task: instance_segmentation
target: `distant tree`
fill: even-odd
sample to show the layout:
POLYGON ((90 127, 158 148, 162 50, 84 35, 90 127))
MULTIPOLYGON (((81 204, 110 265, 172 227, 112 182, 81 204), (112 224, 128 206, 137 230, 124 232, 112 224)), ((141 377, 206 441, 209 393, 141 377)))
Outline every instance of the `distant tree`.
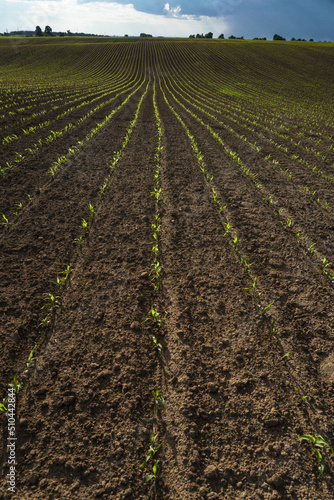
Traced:
POLYGON ((151 34, 141 33, 140 32, 140 37, 152 37, 152 35, 151 34))
POLYGON ((41 30, 40 26, 36 26, 35 33, 35 37, 36 35, 38 37, 43 36, 42 30, 41 30))
POLYGON ((65 35, 65 33, 63 32, 59 32, 59 36, 62 37, 66 36, 65 35))
POLYGON ((45 28, 44 32, 46 36, 52 36, 52 29, 51 27, 47 25, 45 28))
POLYGON ((294 36, 293 38, 292 36, 291 41, 295 41, 296 40, 294 36))
POLYGON ((128 34, 125 34, 124 37, 128 37, 128 34))
POLYGON ((313 42, 314 40, 315 39, 311 38, 310 37, 309 42, 313 42))
POLYGON ((285 41, 286 39, 281 36, 277 34, 276 33, 273 37, 273 40, 280 40, 285 41))
POLYGON ((229 39, 235 39, 237 38, 233 35, 229 36, 229 39))
POLYGON ((208 33, 203 36, 206 38, 211 38, 212 40, 213 36, 213 33, 211 32, 208 33))
POLYGON ((196 35, 193 34, 189 35, 189 38, 195 38, 195 36, 196 35))
POLYGON ((70 30, 67 30, 67 34, 68 36, 72 36, 72 34, 70 30))
POLYGON ((218 39, 225 39, 225 38, 224 34, 220 34, 218 37, 218 39))
POLYGON ((203 32, 202 34, 196 34, 196 38, 204 38, 203 32))

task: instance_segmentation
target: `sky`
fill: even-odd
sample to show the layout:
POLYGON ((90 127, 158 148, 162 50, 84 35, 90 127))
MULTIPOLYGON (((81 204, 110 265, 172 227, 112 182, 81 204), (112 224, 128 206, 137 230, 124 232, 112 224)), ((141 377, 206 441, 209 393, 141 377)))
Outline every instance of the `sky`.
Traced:
POLYGON ((278 34, 289 40, 293 37, 318 40, 334 41, 334 0, 171 0, 167 2, 163 0, 120 0, 116 1, 104 0, 0 0, 0 32, 19 30, 34 30, 37 25, 44 29, 47 24, 55 31, 63 31, 82 32, 102 35, 137 36, 143 32, 156 36, 175 37, 187 37, 191 34, 212 32, 215 39, 223 32, 226 38, 231 35, 247 38, 264 37, 271 40, 274 34, 278 34))

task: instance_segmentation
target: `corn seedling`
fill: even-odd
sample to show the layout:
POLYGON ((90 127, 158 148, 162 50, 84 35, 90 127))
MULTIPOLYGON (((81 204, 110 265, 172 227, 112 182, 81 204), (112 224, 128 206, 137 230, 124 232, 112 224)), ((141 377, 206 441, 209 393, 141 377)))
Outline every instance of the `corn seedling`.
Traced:
POLYGON ((155 442, 157 438, 157 434, 152 434, 151 439, 151 443, 146 457, 144 461, 140 466, 141 467, 145 466, 152 457, 153 459, 162 446, 162 443, 155 448, 155 442))
POLYGON ((275 327, 273 321, 270 325, 270 335, 274 338, 276 338, 277 328, 275 327))
POLYGON ((156 323, 161 329, 164 325, 164 319, 160 317, 160 313, 155 310, 154 307, 156 306, 152 307, 148 314, 148 317, 143 321, 145 322, 150 320, 151 318, 154 323, 156 323))
POLYGON ((90 203, 89 202, 89 207, 91 219, 95 218, 94 217, 94 208, 92 204, 90 203))
POLYGON ((160 354, 162 351, 162 345, 159 343, 158 342, 156 338, 156 337, 153 336, 152 338, 154 345, 154 346, 160 354))
POLYGON ((232 240, 234 247, 235 251, 238 252, 239 242, 239 241, 238 237, 236 233, 233 234, 235 234, 235 238, 232 240))
POLYGON ((158 389, 154 389, 156 390, 152 390, 152 395, 154 402, 154 415, 157 415, 157 413, 159 406, 161 407, 161 411, 163 411, 165 407, 165 403, 162 392, 158 389))
POLYGON ((311 255, 312 256, 313 256, 315 252, 314 248, 315 244, 314 242, 313 245, 312 243, 308 249, 308 251, 311 255))
POLYGON ((78 245, 78 247, 77 254, 80 255, 80 249, 83 244, 84 244, 84 240, 83 236, 82 236, 75 238, 73 241, 73 243, 78 245))
POLYGON ((3 403, 0 403, 0 411, 5 412, 3 413, 7 412, 7 408, 6 404, 7 406, 8 397, 7 397, 3 399, 3 403))
POLYGON ((87 222, 83 217, 81 223, 82 228, 86 230, 88 229, 88 224, 87 222))
POLYGON ((303 234, 303 232, 297 232, 296 235, 297 243, 300 243, 301 238, 303 234))
POLYGON ((294 387, 296 392, 298 396, 298 402, 303 403, 310 407, 310 403, 306 400, 311 396, 304 395, 303 397, 300 393, 299 389, 296 387, 294 387))
POLYGON ((15 393, 19 393, 18 392, 21 388, 21 386, 18 381, 17 376, 17 374, 15 374, 13 380, 13 382, 8 385, 13 388, 15 393))
POLYGON ((283 355, 281 361, 275 366, 277 366, 283 363, 285 364, 290 360, 291 354, 289 353, 287 353, 283 355))
POLYGON ((261 312, 263 315, 266 314, 266 313, 271 307, 274 303, 274 300, 273 302, 266 306, 267 307, 262 308, 261 312))
POLYGON ((51 314, 52 313, 53 313, 56 308, 60 308, 61 306, 61 297, 57 296, 52 295, 54 294, 48 293, 44 293, 43 295, 46 301, 46 303, 40 308, 42 309, 47 308, 51 314))
POLYGON ((244 267, 245 271, 248 271, 249 267, 253 265, 255 263, 248 264, 246 260, 246 258, 242 257, 240 257, 241 265, 244 267))
POLYGON ((257 276, 255 276, 251 287, 247 287, 243 289, 248 290, 252 290, 253 294, 255 294, 256 290, 257 276))
POLYGON ((334 451, 331 445, 323 439, 321 435, 311 436, 313 435, 303 435, 299 437, 298 436, 297 442, 299 441, 303 441, 303 440, 307 441, 312 445, 312 449, 316 455, 318 459, 319 467, 319 479, 323 474, 324 470, 323 459, 322 455, 319 449, 324 448, 322 447, 327 446, 330 450, 332 455, 334 455, 334 451))
POLYGON ((49 325, 50 323, 50 319, 48 314, 47 316, 43 318, 41 322, 38 326, 41 327, 45 327, 49 325))
POLYGON ((163 268, 158 261, 156 261, 151 265, 153 268, 150 274, 153 274, 154 272, 154 275, 152 279, 154 290, 159 290, 159 289, 161 282, 161 278, 160 274, 163 269, 163 268))
POLYGON ((4 213, 2 213, 2 217, 3 219, 1 223, 0 224, 7 228, 8 227, 10 223, 4 213))
POLYGON ((57 288, 61 288, 62 284, 63 286, 64 278, 60 279, 58 275, 55 282, 51 280, 48 282, 54 284, 57 288))
POLYGON ((225 230, 224 236, 230 233, 231 229, 231 226, 228 219, 226 219, 225 227, 226 231, 225 230))
POLYGON ((65 270, 60 273, 65 275, 65 278, 64 276, 63 281, 66 281, 70 273, 74 271, 75 270, 71 268, 68 264, 65 270))
POLYGON ((33 358, 35 351, 37 347, 37 343, 35 342, 34 346, 29 355, 27 363, 27 370, 24 372, 27 373, 30 367, 33 360, 33 358))
POLYGON ((144 484, 154 480, 154 497, 156 497, 156 492, 157 484, 162 474, 162 469, 165 462, 161 459, 157 459, 157 455, 162 446, 162 442, 161 444, 155 447, 155 443, 157 438, 157 434, 153 434, 151 438, 151 443, 148 450, 147 455, 144 461, 139 467, 144 467, 152 459, 152 470, 151 474, 147 474, 141 482, 141 484, 144 484))
POLYGON ((327 268, 333 265, 334 263, 334 262, 328 262, 326 257, 325 256, 322 262, 323 263, 316 263, 316 265, 320 266, 323 274, 326 276, 328 276, 328 272, 327 268))

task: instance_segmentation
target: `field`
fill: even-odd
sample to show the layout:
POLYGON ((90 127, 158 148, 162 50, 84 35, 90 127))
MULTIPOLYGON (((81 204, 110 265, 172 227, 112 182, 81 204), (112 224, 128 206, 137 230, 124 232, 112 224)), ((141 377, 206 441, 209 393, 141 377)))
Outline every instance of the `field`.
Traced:
POLYGON ((0 366, 1 478, 0 499, 227 499, 333 499, 334 486, 334 239, 334 84, 333 43, 89 38, 28 39, 0 38, 0 260, 1 355, 0 366), (9 388, 16 402, 15 417, 9 411, 9 388), (15 493, 11 493, 9 479, 15 483, 15 493))

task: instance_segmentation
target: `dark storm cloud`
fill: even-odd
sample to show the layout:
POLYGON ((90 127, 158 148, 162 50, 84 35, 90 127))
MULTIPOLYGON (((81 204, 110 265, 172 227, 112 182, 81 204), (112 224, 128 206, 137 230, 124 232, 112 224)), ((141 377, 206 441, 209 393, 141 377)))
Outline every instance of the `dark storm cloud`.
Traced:
MULTIPOLYGON (((168 0, 114 0, 95 0, 109 3, 132 4, 137 11, 154 14, 177 17, 184 16, 193 16, 197 18, 204 16, 215 18, 223 18, 229 25, 230 31, 227 35, 233 34, 247 38, 258 36, 264 36, 272 38, 273 34, 277 33, 289 39, 293 36, 295 37, 334 40, 333 20, 334 16, 334 0, 168 0)), ((78 0, 79 3, 93 2, 93 0, 78 0)))

